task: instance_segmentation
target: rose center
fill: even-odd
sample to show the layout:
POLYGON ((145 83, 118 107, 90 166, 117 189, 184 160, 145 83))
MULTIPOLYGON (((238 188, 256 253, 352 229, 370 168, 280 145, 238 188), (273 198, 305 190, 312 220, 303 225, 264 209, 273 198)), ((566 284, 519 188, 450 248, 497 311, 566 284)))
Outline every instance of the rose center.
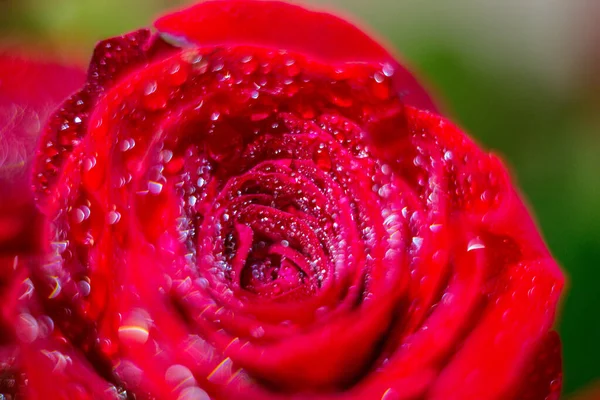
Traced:
POLYGON ((253 256, 249 257, 242 272, 241 279, 241 284, 244 289, 271 298, 276 298, 285 293, 293 291, 303 285, 305 274, 293 261, 270 250, 268 254, 260 254, 262 251, 253 251, 253 256))

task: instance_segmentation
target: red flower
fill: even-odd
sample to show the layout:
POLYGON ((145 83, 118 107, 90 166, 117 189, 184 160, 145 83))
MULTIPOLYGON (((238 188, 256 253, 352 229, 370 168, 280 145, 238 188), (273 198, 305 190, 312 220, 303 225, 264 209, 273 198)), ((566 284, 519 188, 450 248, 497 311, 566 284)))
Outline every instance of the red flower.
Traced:
MULTIPOLYGON (((145 29, 101 42, 96 48, 84 88, 67 100, 49 121, 41 139, 32 175, 37 205, 48 220, 44 230, 45 256, 21 262, 22 282, 4 295, 12 306, 3 308, 5 321, 12 325, 19 347, 10 371, 14 386, 31 398, 328 399, 558 399, 561 382, 560 340, 551 329, 563 278, 497 157, 482 151, 451 123, 439 115, 424 89, 386 50, 350 24, 336 17, 277 2, 213 1, 158 19, 156 35, 145 29)), ((11 329, 3 327, 10 345, 11 329)))

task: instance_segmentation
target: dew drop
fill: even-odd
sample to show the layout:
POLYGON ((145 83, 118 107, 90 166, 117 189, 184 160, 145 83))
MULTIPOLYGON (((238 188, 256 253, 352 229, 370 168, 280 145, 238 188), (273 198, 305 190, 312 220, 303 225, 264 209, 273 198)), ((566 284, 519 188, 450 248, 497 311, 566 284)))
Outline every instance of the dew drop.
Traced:
POLYGON ((389 197, 392 193, 392 189, 390 185, 389 184, 385 184, 379 188, 377 192, 379 196, 385 199, 389 197))
POLYGON ((122 324, 118 329, 118 335, 120 340, 132 344, 145 344, 149 337, 149 324, 150 322, 148 313, 145 311, 140 309, 136 309, 126 318, 125 318, 122 324))
POLYGON ((441 231, 443 227, 443 225, 441 224, 431 224, 430 227, 429 227, 432 232, 436 233, 441 231))
POLYGON ((218 62, 216 63, 215 63, 212 69, 213 72, 217 72, 222 70, 224 67, 224 63, 222 62, 218 62))
POLYGON ((555 379, 550 382, 550 389, 552 393, 555 393, 560 391, 562 384, 562 383, 559 379, 555 379))
POLYGON ((132 343, 137 343, 141 344, 146 343, 149 337, 149 332, 146 326, 128 325, 121 325, 118 330, 119 339, 125 342, 132 343))
POLYGON ((416 250, 419 250, 423 243, 423 238, 414 236, 416 237, 414 237, 412 238, 412 242, 415 247, 416 250))
POLYGON ((251 330, 251 335, 255 338, 261 338, 264 336, 265 332, 264 328, 261 326, 257 326, 251 330))
POLYGON ((391 77, 394 73, 394 68, 391 64, 387 63, 384 63, 382 69, 383 74, 387 77, 391 77))
POLYGON ((209 395, 205 391, 198 387, 194 386, 195 387, 188 387, 181 391, 180 396, 179 394, 178 400, 210 400, 209 395))
POLYGON ((392 388, 388 388, 383 394, 381 398, 381 400, 398 400, 400 397, 397 392, 393 389, 392 388))
POLYGON ((17 319, 15 329, 16 334, 18 338, 22 341, 26 343, 31 343, 37 339, 39 332, 39 326, 37 321, 31 314, 27 313, 21 313, 17 319))
POLYGON ((91 288, 90 283, 84 280, 78 282, 78 287, 80 292, 82 296, 86 297, 90 294, 91 290, 91 288))
POLYGON ((152 110, 157 110, 165 107, 167 103, 167 98, 163 88, 163 90, 158 90, 158 85, 156 81, 152 81, 147 83, 143 90, 144 97, 143 100, 143 104, 147 109, 152 110))
POLYGON ((90 171, 96 165, 97 161, 95 157, 86 157, 83 162, 83 167, 85 171, 90 171))
POLYGON ((447 305, 451 303, 454 299, 454 294, 447 292, 445 293, 444 293, 441 299, 441 301, 442 303, 447 305))
POLYGON ((66 249, 68 245, 68 241, 54 241, 56 242, 51 242, 51 248, 58 254, 62 254, 66 249))
POLYGON ((161 152, 161 156, 162 160, 166 163, 169 163, 171 160, 173 156, 173 152, 170 150, 164 150, 161 152))
POLYGON ((126 360, 123 360, 114 367, 115 374, 123 381, 127 384, 128 387, 135 388, 139 386, 143 378, 143 372, 140 368, 130 361, 126 360))
POLYGON ((485 249, 485 245, 482 240, 478 237, 474 237, 476 238, 471 239, 468 244, 467 247, 467 251, 471 251, 481 249, 485 249))
POLYGON ((131 147, 129 141, 130 140, 125 139, 120 142, 120 149, 123 153, 124 152, 128 151, 131 147))
POLYGON ((51 334, 54 330, 55 326, 54 321, 49 316, 45 315, 44 315, 38 318, 38 323, 40 330, 40 334, 39 332, 40 337, 46 337, 51 334))
POLYGON ((161 183, 154 181, 149 181, 148 184, 148 189, 151 194, 157 195, 161 193, 163 186, 161 183))
POLYGON ((175 62, 168 70, 168 81, 171 85, 178 86, 183 84, 187 80, 188 74, 185 68, 178 62, 175 62))
POLYGON ((185 366, 180 364, 176 364, 170 366, 165 373, 165 380, 168 385, 174 388, 184 388, 195 385, 196 381, 191 371, 185 366))
POLYGON ((144 92, 143 90, 144 95, 148 96, 156 92, 158 86, 156 81, 152 81, 148 83, 147 83, 145 87, 144 88, 144 92))
POLYGON ((88 206, 84 205, 83 205, 74 210, 74 219, 75 223, 80 223, 88 219, 91 213, 91 211, 88 206))
POLYGON ((107 223, 110 225, 115 224, 120 221, 121 215, 119 212, 115 211, 110 211, 107 215, 107 223))

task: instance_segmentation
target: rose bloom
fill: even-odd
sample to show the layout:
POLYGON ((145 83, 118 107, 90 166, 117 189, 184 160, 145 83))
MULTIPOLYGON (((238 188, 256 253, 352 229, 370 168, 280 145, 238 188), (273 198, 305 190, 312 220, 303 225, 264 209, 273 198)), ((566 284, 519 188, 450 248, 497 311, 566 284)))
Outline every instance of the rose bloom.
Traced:
POLYGON ((416 79, 381 46, 351 24, 334 16, 278 2, 212 1, 161 17, 155 23, 156 34, 144 29, 98 43, 84 85, 77 71, 49 64, 33 64, 6 57, 0 60, 1 173, 4 190, 0 215, 1 312, 0 317, 0 392, 12 399, 558 399, 561 386, 560 341, 552 326, 564 279, 497 156, 483 151, 443 115, 416 79), (35 134, 44 127, 34 154, 35 134))

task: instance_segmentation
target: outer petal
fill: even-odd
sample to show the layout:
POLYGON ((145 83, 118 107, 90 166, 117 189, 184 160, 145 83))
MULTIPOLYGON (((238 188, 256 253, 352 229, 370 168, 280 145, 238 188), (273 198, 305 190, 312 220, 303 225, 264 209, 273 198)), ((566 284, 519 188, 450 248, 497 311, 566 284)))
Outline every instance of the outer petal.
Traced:
POLYGON ((29 170, 40 132, 51 112, 73 91, 84 82, 84 72, 78 68, 68 67, 49 62, 34 61, 21 57, 0 53, 0 305, 0 373, 3 378, 0 384, 0 393, 9 394, 19 391, 20 379, 12 380, 12 376, 16 375, 14 361, 17 348, 13 345, 14 315, 21 281, 25 279, 18 256, 31 255, 41 250, 41 234, 42 218, 34 204, 29 183, 29 170))
POLYGON ((48 62, 37 62, 6 54, 0 54, 0 188, 0 257, 10 252, 27 252, 33 247, 36 236, 32 232, 39 217, 33 205, 29 187, 29 166, 37 142, 38 136, 48 117, 55 107, 84 82, 85 75, 81 70, 48 62))
POLYGON ((436 108, 431 98, 411 73, 398 63, 388 51, 365 33, 350 23, 336 16, 327 13, 308 10, 302 7, 277 1, 260 1, 244 0, 224 1, 219 0, 205 2, 162 17, 155 22, 155 26, 161 33, 171 35, 174 39, 185 41, 204 46, 229 45, 254 45, 297 52, 330 64, 358 62, 386 63, 395 71, 394 76, 396 89, 406 104, 432 111, 436 108))
MULTIPOLYGON (((464 164, 455 165, 457 182, 465 178, 470 194, 465 193, 461 200, 465 206, 461 211, 462 232, 477 232, 488 241, 481 246, 471 240, 467 246, 467 253, 478 255, 484 261, 473 272, 486 278, 477 283, 478 292, 484 294, 481 312, 459 323, 468 326, 471 320, 477 322, 457 348, 451 360, 443 369, 428 394, 431 400, 472 399, 557 399, 561 390, 560 339, 551 330, 560 293, 564 285, 564 278, 558 266, 549 253, 526 209, 510 182, 501 161, 493 155, 482 154, 473 144, 459 139, 465 135, 451 124, 431 113, 419 112, 414 114, 416 131, 428 131, 440 143, 452 149, 452 158, 464 160, 464 164), (493 197, 494 187, 492 181, 499 179, 503 182, 499 186, 498 197, 486 206, 486 198, 493 197)), ((470 260, 457 258, 455 263, 463 265, 470 260)), ((435 333, 443 330, 430 327, 435 333)))

